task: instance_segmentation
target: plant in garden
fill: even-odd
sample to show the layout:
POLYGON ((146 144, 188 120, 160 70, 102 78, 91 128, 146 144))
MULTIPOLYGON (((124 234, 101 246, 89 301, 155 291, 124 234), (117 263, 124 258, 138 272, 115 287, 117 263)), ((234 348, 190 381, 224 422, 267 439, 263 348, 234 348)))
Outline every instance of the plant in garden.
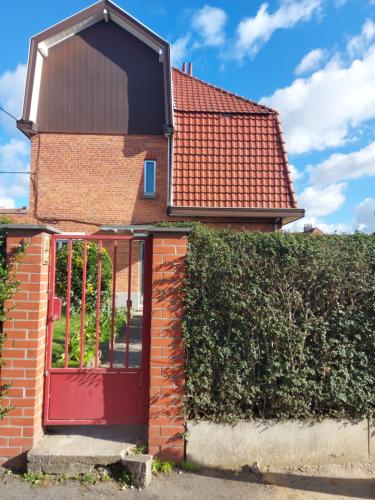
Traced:
MULTIPOLYGON (((84 366, 88 366, 95 359, 96 345, 96 313, 90 312, 85 315, 84 332, 84 349, 83 362, 84 366)), ((70 319, 70 323, 68 360, 69 366, 78 366, 80 359, 80 342, 81 338, 80 327, 80 316, 77 312, 73 312, 70 319)), ((111 308, 107 307, 102 309, 100 313, 99 330, 99 342, 101 346, 109 342, 111 335, 112 316, 111 312, 111 308)), ((124 306, 115 308, 114 325, 114 334, 115 338, 119 334, 121 329, 126 325, 127 319, 127 310, 124 306)), ((53 366, 64 366, 64 361, 65 355, 63 341, 61 351, 54 348, 53 357, 53 366)), ((65 317, 63 317, 61 322, 54 331, 54 337, 58 334, 63 339, 65 339, 65 317)))
MULTIPOLYGON (((98 244, 94 242, 87 242, 86 292, 86 312, 94 311, 96 307, 97 293, 97 275, 99 254, 98 251, 98 244)), ((71 306, 72 310, 80 310, 81 305, 82 293, 83 255, 84 244, 83 241, 73 241, 71 284, 71 306)), ((65 245, 58 250, 56 258, 56 294, 65 300, 67 291, 68 245, 65 245)), ((101 303, 105 308, 110 297, 112 280, 112 261, 106 249, 102 247, 101 296, 101 303)))
POLYGON ((188 246, 185 292, 184 337, 186 353, 186 403, 188 418, 233 422, 243 419, 261 418, 265 419, 355 418, 375 414, 375 236, 359 234, 311 237, 301 234, 219 231, 196 225, 188 246))

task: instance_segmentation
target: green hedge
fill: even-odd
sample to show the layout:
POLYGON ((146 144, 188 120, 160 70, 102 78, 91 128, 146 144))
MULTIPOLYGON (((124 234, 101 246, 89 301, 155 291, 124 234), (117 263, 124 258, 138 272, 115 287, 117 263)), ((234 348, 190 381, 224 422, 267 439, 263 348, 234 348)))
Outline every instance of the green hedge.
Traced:
POLYGON ((300 234, 264 233, 217 231, 197 226, 190 238, 187 259, 187 274, 184 328, 187 379, 186 402, 188 418, 230 422, 251 418, 305 419, 326 417, 341 418, 355 418, 374 413, 375 403, 375 236, 357 234, 349 236, 330 235, 314 237, 300 234))

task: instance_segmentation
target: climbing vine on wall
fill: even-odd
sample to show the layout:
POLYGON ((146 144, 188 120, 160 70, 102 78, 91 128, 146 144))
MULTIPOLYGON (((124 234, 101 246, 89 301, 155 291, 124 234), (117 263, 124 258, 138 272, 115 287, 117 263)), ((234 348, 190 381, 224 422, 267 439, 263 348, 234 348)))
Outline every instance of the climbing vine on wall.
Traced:
MULTIPOLYGON (((19 284, 10 270, 13 264, 21 257, 23 251, 22 247, 9 261, 6 257, 5 250, 5 232, 0 231, 0 372, 2 364, 1 354, 5 338, 3 331, 2 324, 5 319, 7 311, 4 306, 5 301, 11 298, 17 290, 19 284)), ((3 419, 10 409, 9 407, 2 405, 8 389, 8 386, 0 386, 0 420, 3 419)), ((8 219, 4 218, 0 218, 0 224, 12 222, 8 219)))

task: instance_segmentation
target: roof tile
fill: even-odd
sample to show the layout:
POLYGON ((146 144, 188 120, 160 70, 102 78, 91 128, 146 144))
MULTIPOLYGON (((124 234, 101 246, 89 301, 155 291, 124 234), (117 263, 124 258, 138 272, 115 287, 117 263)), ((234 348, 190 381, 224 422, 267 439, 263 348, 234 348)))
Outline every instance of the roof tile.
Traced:
POLYGON ((173 206, 237 208, 238 207, 259 208, 295 208, 296 204, 285 152, 278 116, 275 111, 214 86, 174 69, 173 74, 174 108, 175 127, 174 148, 173 206))

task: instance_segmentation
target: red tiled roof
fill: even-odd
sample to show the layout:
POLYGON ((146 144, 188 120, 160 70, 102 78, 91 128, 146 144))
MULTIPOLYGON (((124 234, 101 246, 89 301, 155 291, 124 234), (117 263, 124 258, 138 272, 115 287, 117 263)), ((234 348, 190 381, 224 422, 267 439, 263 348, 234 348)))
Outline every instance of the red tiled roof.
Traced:
POLYGON ((177 207, 263 208, 295 208, 296 204, 285 152, 277 113, 266 107, 206 83, 178 70, 173 69, 173 82, 175 130, 174 139, 173 190, 173 205, 177 207))

